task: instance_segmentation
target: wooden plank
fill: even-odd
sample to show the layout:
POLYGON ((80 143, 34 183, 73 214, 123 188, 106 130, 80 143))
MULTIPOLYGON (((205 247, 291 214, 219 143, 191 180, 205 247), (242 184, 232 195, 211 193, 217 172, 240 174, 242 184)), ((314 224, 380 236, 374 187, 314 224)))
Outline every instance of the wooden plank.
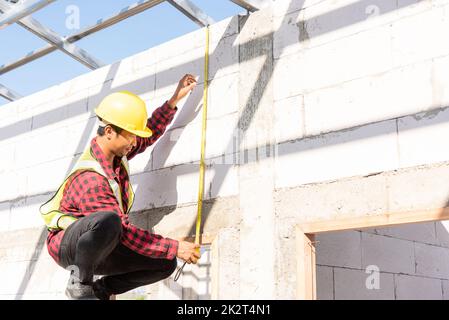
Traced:
POLYGON ((449 220, 449 207, 445 207, 443 208, 413 211, 396 212, 374 215, 369 215, 361 217, 347 218, 317 221, 301 223, 297 224, 303 233, 309 233, 314 234, 333 231, 343 231, 347 230, 377 227, 382 227, 399 225, 413 223, 428 222, 430 221, 449 220))
POLYGON ((296 233, 297 264, 297 299, 306 300, 312 300, 316 299, 316 269, 315 246, 315 235, 311 234, 304 234, 300 228, 297 228, 296 233))

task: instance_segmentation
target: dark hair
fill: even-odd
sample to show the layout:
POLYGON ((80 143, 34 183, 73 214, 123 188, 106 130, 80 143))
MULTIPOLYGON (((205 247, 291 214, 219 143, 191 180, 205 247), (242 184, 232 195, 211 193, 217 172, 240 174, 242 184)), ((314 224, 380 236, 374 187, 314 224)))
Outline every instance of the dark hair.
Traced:
MULTIPOLYGON (((107 124, 110 126, 111 126, 114 131, 118 134, 120 134, 123 129, 112 124, 107 124)), ((99 136, 103 136, 105 133, 105 127, 99 126, 97 130, 97 133, 99 136)), ((103 120, 99 117, 97 118, 101 121, 103 120)))

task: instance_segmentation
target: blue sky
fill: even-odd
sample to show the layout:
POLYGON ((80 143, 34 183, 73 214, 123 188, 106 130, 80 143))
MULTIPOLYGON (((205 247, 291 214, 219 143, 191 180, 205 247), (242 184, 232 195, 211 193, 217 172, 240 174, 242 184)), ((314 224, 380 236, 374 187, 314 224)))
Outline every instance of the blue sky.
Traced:
MULTIPOLYGON (((77 46, 81 47, 106 64, 112 63, 200 28, 168 3, 163 3, 101 31, 76 42, 77 46)), ((58 50, 43 57, 0 76, 0 83, 13 90, 25 96, 91 71, 86 67, 58 50)), ((99 19, 114 15, 123 8, 136 2, 138 0, 59 0, 31 15, 47 27, 55 31, 62 36, 67 36, 79 30, 67 28, 66 20, 71 17, 65 10, 74 5, 79 9, 80 29, 94 24, 99 19)), ((0 65, 14 61, 24 56, 31 51, 44 47, 47 43, 24 29, 15 24, 0 30, 0 65)), ((228 0, 191 0, 216 21, 218 21, 246 11, 228 0)), ((9 102, 5 99, 0 98, 0 106, 9 102)))

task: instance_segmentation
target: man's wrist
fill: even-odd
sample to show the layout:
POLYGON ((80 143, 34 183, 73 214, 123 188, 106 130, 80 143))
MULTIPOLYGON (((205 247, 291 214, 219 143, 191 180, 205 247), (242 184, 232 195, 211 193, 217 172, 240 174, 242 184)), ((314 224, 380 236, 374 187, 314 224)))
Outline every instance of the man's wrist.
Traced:
POLYGON ((68 228, 73 222, 77 220, 77 219, 71 216, 64 215, 59 218, 57 223, 58 227, 64 230, 68 228))
POLYGON ((167 102, 168 105, 173 109, 177 106, 178 102, 179 101, 173 98, 170 98, 167 102))

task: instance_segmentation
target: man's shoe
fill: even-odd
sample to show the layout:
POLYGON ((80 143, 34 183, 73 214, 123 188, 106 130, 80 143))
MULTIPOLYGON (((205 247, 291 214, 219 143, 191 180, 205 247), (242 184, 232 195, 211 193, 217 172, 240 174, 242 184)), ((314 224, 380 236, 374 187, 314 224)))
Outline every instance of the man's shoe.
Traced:
POLYGON ((68 298, 72 300, 98 300, 98 299, 94 293, 94 291, 92 285, 87 284, 83 284, 80 282, 75 280, 71 277, 69 280, 65 293, 68 298))
POLYGON ((94 282, 92 287, 95 295, 99 300, 111 300, 111 297, 112 295, 108 293, 104 284, 104 281, 102 277, 94 282))

